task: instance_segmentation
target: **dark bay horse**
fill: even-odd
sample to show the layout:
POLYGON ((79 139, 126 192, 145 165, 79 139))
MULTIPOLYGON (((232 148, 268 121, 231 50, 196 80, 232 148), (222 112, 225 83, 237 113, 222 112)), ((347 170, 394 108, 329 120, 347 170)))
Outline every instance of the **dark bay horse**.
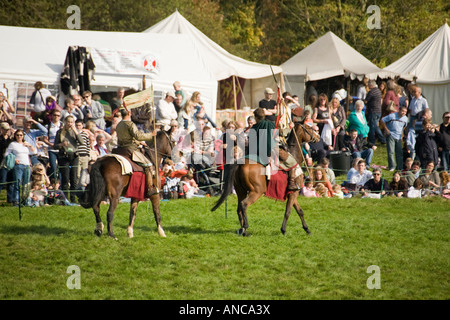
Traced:
MULTIPOLYGON (((244 164, 231 164, 229 173, 225 182, 221 196, 211 211, 216 210, 225 200, 232 191, 233 185, 238 198, 238 205, 237 212, 241 227, 237 233, 247 237, 248 222, 247 217, 247 208, 258 200, 267 190, 267 182, 264 166, 246 158, 244 164)), ((287 140, 288 150, 300 165, 303 161, 303 156, 301 148, 302 142, 316 141, 320 138, 317 133, 308 126, 300 124, 296 124, 287 140)), ((310 232, 304 218, 303 212, 297 200, 300 191, 288 192, 284 218, 281 229, 281 233, 285 234, 287 223, 292 207, 295 208, 301 220, 304 229, 309 235, 310 232)), ((296 178, 296 182, 299 186, 303 186, 303 174, 296 178)))
MULTIPOLYGON (((123 195, 131 179, 131 175, 122 175, 121 164, 113 157, 105 156, 97 160, 92 166, 90 170, 90 182, 80 202, 84 208, 92 208, 95 215, 97 224, 94 233, 98 236, 102 235, 104 226, 100 216, 100 203, 108 196, 110 203, 107 213, 107 223, 108 235, 116 240, 113 230, 113 222, 114 212, 119 202, 119 198, 123 195)), ((157 160, 155 160, 154 146, 153 142, 147 142, 149 148, 146 148, 146 155, 154 164, 158 163, 155 167, 154 183, 160 190, 159 164, 163 158, 171 156, 172 146, 168 133, 159 130, 156 137, 157 153, 157 160)), ((160 236, 165 237, 164 231, 161 225, 160 204, 160 197, 158 193, 150 197, 158 232, 160 236)), ((133 237, 133 228, 136 215, 137 207, 139 200, 131 197, 129 224, 127 231, 129 238, 133 237)))

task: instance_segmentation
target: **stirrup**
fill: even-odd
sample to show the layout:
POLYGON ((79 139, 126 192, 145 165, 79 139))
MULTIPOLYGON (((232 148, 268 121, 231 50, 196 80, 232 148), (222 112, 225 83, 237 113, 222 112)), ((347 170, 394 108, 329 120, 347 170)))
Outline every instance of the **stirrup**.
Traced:
POLYGON ((147 191, 147 196, 150 197, 152 196, 160 193, 158 188, 156 187, 153 188, 153 187, 147 191))

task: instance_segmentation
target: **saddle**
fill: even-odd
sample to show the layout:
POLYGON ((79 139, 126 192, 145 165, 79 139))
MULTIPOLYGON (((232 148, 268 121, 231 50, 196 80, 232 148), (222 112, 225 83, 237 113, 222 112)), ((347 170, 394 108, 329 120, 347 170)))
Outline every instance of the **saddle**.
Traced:
POLYGON ((118 155, 124 158, 128 161, 131 166, 133 174, 135 172, 144 172, 144 168, 132 160, 132 156, 131 152, 127 149, 125 148, 117 147, 112 150, 112 154, 114 155, 118 155))

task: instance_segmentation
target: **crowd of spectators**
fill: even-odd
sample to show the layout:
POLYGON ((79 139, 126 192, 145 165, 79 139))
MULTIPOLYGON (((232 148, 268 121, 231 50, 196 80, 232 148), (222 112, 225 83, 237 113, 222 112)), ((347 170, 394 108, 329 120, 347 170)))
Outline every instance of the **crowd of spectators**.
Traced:
MULTIPOLYGON (((331 96, 317 92, 312 82, 306 91, 307 105, 301 106, 297 96, 285 92, 283 96, 293 120, 312 127, 322 137, 318 142, 302 144, 306 162, 301 165, 309 167, 301 195, 308 197, 331 197, 346 198, 358 195, 375 198, 391 195, 397 197, 420 197, 434 195, 450 196, 448 172, 450 161, 450 112, 444 112, 442 124, 432 124, 432 112, 419 87, 410 84, 405 89, 392 80, 379 84, 365 78, 358 87, 356 96, 350 98, 342 85, 331 96), (330 160, 330 151, 349 153, 352 164, 348 172, 334 172, 330 160), (379 165, 372 164, 377 145, 386 144, 388 170, 393 172, 392 181, 387 181, 379 165), (335 176, 346 176, 341 182, 335 176)), ((88 91, 68 97, 62 108, 44 86, 38 81, 29 104, 34 110, 23 118, 23 126, 18 129, 13 118, 15 110, 6 97, 1 93, 0 155, 1 167, 0 190, 6 189, 8 203, 38 206, 54 204, 76 205, 78 191, 84 190, 89 182, 89 164, 110 153, 118 141, 115 128, 121 120, 119 109, 123 102, 125 89, 119 87, 116 97, 109 103, 88 91)), ((250 130, 256 119, 250 115, 244 123, 230 119, 216 125, 206 110, 199 91, 188 93, 177 81, 156 105, 154 127, 149 104, 132 110, 132 119, 142 131, 164 130, 170 135, 174 148, 170 159, 166 159, 159 165, 162 187, 161 198, 167 200, 182 197, 189 198, 216 195, 220 189, 220 179, 226 173, 229 160, 242 157, 250 130), (215 177, 219 183, 212 182, 215 177)), ((257 107, 266 109, 266 119, 275 121, 277 108, 273 90, 267 88, 257 107)))

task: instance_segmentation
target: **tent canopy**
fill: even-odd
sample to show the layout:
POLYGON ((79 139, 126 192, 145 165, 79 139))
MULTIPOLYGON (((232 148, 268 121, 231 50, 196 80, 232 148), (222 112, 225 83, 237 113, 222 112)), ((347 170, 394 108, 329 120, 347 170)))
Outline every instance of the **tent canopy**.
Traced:
MULTIPOLYGON (((192 24, 176 10, 173 14, 151 27, 142 32, 147 33, 170 34, 187 34, 193 39, 205 62, 211 69, 217 81, 226 79, 233 75, 239 77, 247 79, 253 79, 271 76, 272 72, 269 65, 248 61, 231 54, 210 39, 192 24)), ((272 66, 275 75, 281 73, 282 69, 277 66, 272 66)))
POLYGON ((130 87, 138 90, 142 88, 142 79, 145 74, 147 86, 154 85, 154 90, 164 91, 173 90, 173 82, 177 80, 181 81, 187 90, 201 90, 205 104, 210 107, 216 105, 217 97, 217 81, 191 38, 185 35, 175 34, 163 34, 69 30, 61 30, 0 26, 3 48, 0 52, 0 82, 30 82, 41 81, 47 84, 58 84, 69 46, 83 46, 99 53, 93 57, 96 68, 91 86, 130 87), (155 70, 149 71, 143 67, 145 57, 151 57, 157 66, 155 70), (173 47, 174 42, 185 49, 181 56, 173 47))
POLYGON ((383 71, 354 49, 333 33, 330 31, 289 59, 281 65, 285 75, 290 76, 304 76, 306 81, 313 81, 343 75, 352 79, 358 78, 361 80, 365 75, 374 80, 378 76, 383 77, 383 71))
POLYGON ((447 23, 446 23, 425 40, 412 50, 401 58, 385 68, 385 70, 397 73, 404 79, 411 80, 416 77, 418 82, 423 83, 444 84, 450 82, 450 64, 449 60, 450 54, 450 29, 447 23))
POLYGON ((415 83, 422 88, 422 93, 427 100, 430 108, 433 112, 433 121, 439 124, 442 120, 442 116, 444 112, 450 110, 450 29, 447 23, 446 23, 411 51, 401 58, 385 68, 388 71, 400 74, 400 77, 410 81, 416 78, 415 83))

